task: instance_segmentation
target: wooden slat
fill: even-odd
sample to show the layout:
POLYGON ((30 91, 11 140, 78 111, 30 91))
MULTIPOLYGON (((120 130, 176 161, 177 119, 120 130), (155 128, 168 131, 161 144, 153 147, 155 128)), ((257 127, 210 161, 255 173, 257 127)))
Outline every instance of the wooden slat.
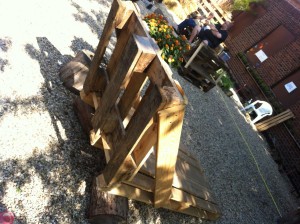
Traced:
POLYGON ((194 207, 190 206, 188 207, 184 205, 185 204, 177 201, 171 200, 169 201, 171 202, 165 205, 164 204, 164 208, 178 212, 192 216, 198 217, 202 219, 210 219, 209 217, 209 213, 201 209, 194 207))
MULTIPOLYGON (((92 124, 95 130, 99 128, 101 129, 107 121, 106 120, 113 105, 116 101, 120 93, 120 87, 123 85, 125 88, 131 77, 133 71, 138 67, 140 72, 143 72, 140 70, 146 69, 147 65, 145 62, 146 60, 149 64, 151 61, 144 59, 149 57, 149 55, 153 56, 153 50, 147 38, 134 35, 129 39, 127 46, 124 49, 123 54, 127 57, 122 57, 119 62, 116 66, 115 70, 110 75, 114 79, 110 80, 110 84, 106 88, 102 98, 101 104, 101 108, 97 109, 93 118, 92 124)), ((109 132, 113 130, 107 130, 109 132)))
MULTIPOLYGON (((210 189, 210 185, 204 175, 200 170, 200 169, 193 166, 189 164, 185 164, 186 162, 181 159, 178 152, 178 156, 172 186, 185 191, 196 196, 207 200, 211 202, 215 202, 216 200, 210 189)), ((153 152, 140 170, 139 172, 143 174, 147 175, 155 179, 154 167, 155 169, 155 153, 153 152)), ((195 163, 192 164, 196 165, 195 163)))
POLYGON ((125 13, 125 9, 123 5, 121 0, 114 0, 113 2, 105 25, 98 45, 89 70, 89 72, 85 81, 84 86, 84 92, 87 94, 92 91, 94 91, 98 89, 99 88, 95 85, 97 78, 97 71, 99 66, 101 62, 107 46, 114 29, 116 27, 120 24, 125 13))
POLYGON ((128 181, 124 181, 124 183, 125 183, 132 186, 136 187, 149 192, 154 192, 154 183, 155 183, 153 178, 143 174, 139 173, 137 173, 135 177, 132 180, 128 181))
POLYGON ((93 107, 94 108, 95 108, 94 105, 93 97, 92 93, 87 94, 82 90, 80 93, 80 97, 82 101, 83 101, 87 104, 93 107))
POLYGON ((167 104, 174 106, 175 105, 181 105, 186 103, 176 85, 172 77, 172 72, 169 67, 166 63, 161 57, 162 56, 158 55, 157 56, 153 61, 148 69, 147 74, 151 82, 158 86, 159 87, 161 92, 165 91, 166 93, 168 92, 172 92, 171 98, 170 99, 167 104))
POLYGON ((157 141, 157 124, 152 121, 154 120, 151 120, 138 140, 136 146, 135 144, 134 149, 132 155, 135 162, 137 166, 137 168, 130 179, 129 180, 133 178, 149 157, 151 152, 151 147, 152 149, 155 145, 157 141))
POLYGON ((147 76, 143 73, 135 73, 137 72, 133 73, 132 77, 123 95, 122 96, 118 105, 120 111, 120 115, 122 120, 126 117, 129 111, 133 104, 137 99, 138 96, 139 98, 139 94, 138 94, 143 86, 143 84, 145 81, 147 76))
POLYGON ((185 191, 195 196, 211 202, 216 204, 216 200, 211 192, 210 187, 206 181, 206 177, 202 176, 204 181, 197 180, 197 177, 193 177, 193 179, 190 178, 186 176, 185 175, 184 173, 180 171, 176 168, 176 172, 175 172, 173 181, 172 186, 185 191))
POLYGON ((104 172, 103 172, 107 185, 112 185, 130 177, 134 170, 127 168, 124 163, 128 157, 130 157, 133 150, 133 147, 139 137, 163 101, 162 97, 159 92, 157 87, 149 85, 148 89, 147 94, 143 97, 141 102, 126 128, 126 134, 116 139, 115 145, 115 150, 119 153, 114 153, 111 159, 105 168, 104 172))
POLYGON ((184 108, 179 107, 177 111, 173 108, 172 108, 161 111, 158 112, 158 140, 156 152, 156 158, 155 181, 154 206, 157 207, 162 207, 170 198, 173 179, 179 146, 182 127, 184 114, 184 108))
POLYGON ((219 217, 220 211, 217 205, 202 199, 198 198, 179 189, 173 188, 172 189, 172 194, 171 199, 175 201, 182 202, 190 204, 190 205, 204 210, 209 212, 214 213, 219 217))
POLYGON ((205 172, 204 171, 200 165, 199 161, 194 157, 196 156, 192 156, 189 152, 188 154, 186 147, 182 144, 180 144, 178 155, 178 157, 189 164, 197 169, 198 169, 201 174, 205 172))
POLYGON ((208 17, 209 12, 205 9, 206 8, 202 6, 204 5, 200 4, 199 7, 206 17, 207 15, 208 17))
MULTIPOLYGON (((125 197, 139 201, 143 202, 147 204, 152 204, 153 193, 147 192, 129 185, 122 183, 112 189, 108 191, 108 193, 116 195, 125 197)), ((103 181, 100 177, 102 176, 100 176, 96 178, 97 189, 102 190, 101 185, 102 187, 102 181, 103 181)))
POLYGON ((176 171, 178 175, 181 175, 185 180, 185 178, 196 183, 197 184, 202 185, 207 187, 209 186, 207 181, 206 179, 201 172, 200 169, 196 168, 193 166, 184 161, 183 162, 179 156, 178 161, 178 163, 176 163, 176 171))
POLYGON ((219 6, 214 0, 210 0, 210 2, 213 6, 213 7, 217 9, 225 20, 230 21, 230 19, 226 14, 219 6))
POLYGON ((152 151, 151 152, 151 153, 149 157, 145 162, 143 166, 141 167, 140 172, 144 174, 148 175, 154 178, 155 176, 155 169, 156 163, 155 158, 155 154, 154 150, 152 151))
POLYGON ((201 1, 204 3, 205 7, 207 7, 210 12, 213 12, 215 17, 218 21, 218 22, 222 24, 223 23, 223 19, 218 15, 219 14, 215 12, 215 11, 210 4, 211 3, 209 3, 205 0, 201 1))
POLYGON ((255 125, 257 130, 260 131, 264 131, 270 128, 287 120, 294 117, 294 115, 291 111, 290 109, 289 109, 285 111, 264 121, 259 123, 255 125))

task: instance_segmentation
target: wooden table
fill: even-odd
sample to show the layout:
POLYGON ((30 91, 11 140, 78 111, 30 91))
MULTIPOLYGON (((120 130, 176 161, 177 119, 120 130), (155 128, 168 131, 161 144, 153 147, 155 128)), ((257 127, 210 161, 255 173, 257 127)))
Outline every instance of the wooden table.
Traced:
POLYGON ((217 55, 215 51, 206 45, 202 43, 198 47, 193 49, 185 54, 184 57, 185 64, 179 68, 179 74, 192 83, 206 92, 213 88, 219 81, 221 77, 217 73, 218 69, 222 69, 228 72, 230 71, 226 63, 217 55))

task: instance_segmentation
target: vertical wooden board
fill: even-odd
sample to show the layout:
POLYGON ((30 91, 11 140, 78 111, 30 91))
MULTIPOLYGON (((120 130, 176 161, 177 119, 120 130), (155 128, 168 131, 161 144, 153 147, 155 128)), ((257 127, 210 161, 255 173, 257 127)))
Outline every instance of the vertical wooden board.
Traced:
POLYGON ((136 20, 136 16, 135 13, 132 13, 128 20, 126 22, 123 28, 123 29, 120 30, 116 45, 115 44, 115 49, 112 54, 110 59, 107 65, 107 72, 109 76, 110 81, 111 80, 115 74, 113 71, 114 70, 115 70, 117 64, 118 64, 122 57, 127 57, 124 54, 123 50, 126 45, 130 43, 127 42, 134 32, 134 24, 136 20))
POLYGON ((210 4, 211 3, 209 3, 205 0, 203 2, 206 7, 211 11, 209 12, 213 12, 215 17, 218 21, 218 22, 222 24, 223 23, 223 19, 217 14, 219 13, 216 13, 216 12, 210 4))
POLYGON ((97 48, 93 59, 86 79, 84 85, 84 92, 88 94, 88 93, 92 91, 97 90, 97 86, 95 86, 95 81, 97 78, 97 71, 102 59, 104 54, 110 38, 115 27, 117 27, 122 20, 123 17, 126 11, 121 0, 114 0, 113 2, 105 25, 103 31, 97 48))
POLYGON ((118 106, 120 113, 121 118, 122 120, 126 117, 132 106, 139 96, 140 89, 141 89, 146 79, 146 75, 144 73, 140 73, 134 72, 127 87, 119 102, 118 106))
POLYGON ((80 93, 80 97, 82 101, 83 101, 87 104, 93 107, 94 108, 95 108, 94 104, 93 97, 92 93, 87 94, 82 90, 80 93))
POLYGON ((155 178, 155 169, 156 163, 155 150, 151 150, 151 153, 148 158, 145 162, 141 168, 139 172, 140 172, 147 175, 152 177, 155 178))
POLYGON ((137 168, 130 178, 128 179, 130 180, 134 177, 149 157, 151 153, 151 149, 153 148, 157 141, 157 125, 152 121, 148 122, 153 124, 149 125, 149 123, 146 128, 144 130, 142 134, 135 144, 132 156, 137 166, 137 168))
POLYGON ((126 47, 122 49, 114 49, 117 50, 121 50, 126 57, 122 57, 112 73, 110 74, 113 78, 109 83, 104 92, 102 98, 101 106, 96 111, 92 121, 94 129, 98 129, 105 124, 107 117, 111 109, 115 104, 121 90, 121 86, 125 79, 129 79, 136 64, 142 52, 142 50, 138 48, 135 37, 131 36, 126 47))
POLYGON ((121 86, 126 87, 131 77, 133 71, 138 67, 140 72, 144 70, 152 60, 154 58, 155 54, 149 42, 147 42, 146 38, 135 35, 133 35, 129 40, 127 45, 122 53, 127 57, 122 57, 118 65, 113 72, 116 75, 110 74, 113 78, 110 82, 105 91, 103 95, 102 106, 97 110, 93 119, 93 125, 94 129, 101 128, 106 123, 106 119, 110 110, 112 106, 116 101, 119 95, 121 90, 121 86))
POLYGON ((92 114, 94 113, 94 109, 90 106, 82 101, 79 97, 76 97, 74 100, 73 105, 75 112, 77 115, 79 119, 83 129, 86 134, 89 135, 90 131, 92 130, 92 126, 91 122, 92 114))
POLYGON ((158 112, 158 140, 156 152, 156 159, 155 182, 154 205, 156 207, 162 207, 169 199, 171 195, 171 191, 175 169, 179 145, 184 114, 184 109, 182 109, 174 112, 171 108, 166 110, 158 112))
POLYGON ((157 87, 150 85, 148 93, 143 98, 135 113, 126 128, 126 132, 125 136, 121 136, 116 139, 115 146, 115 150, 119 153, 114 153, 111 159, 107 165, 103 173, 105 178, 106 183, 109 185, 113 185, 129 177, 135 170, 129 170, 124 166, 124 162, 130 157, 132 152, 134 148, 133 147, 136 143, 141 134, 155 113, 162 102, 162 99, 157 87))
POLYGON ((135 144, 133 152, 133 157, 136 163, 139 164, 143 163, 145 157, 149 150, 156 144, 157 140, 157 125, 152 119, 144 130, 141 136, 137 142, 137 144, 135 144))

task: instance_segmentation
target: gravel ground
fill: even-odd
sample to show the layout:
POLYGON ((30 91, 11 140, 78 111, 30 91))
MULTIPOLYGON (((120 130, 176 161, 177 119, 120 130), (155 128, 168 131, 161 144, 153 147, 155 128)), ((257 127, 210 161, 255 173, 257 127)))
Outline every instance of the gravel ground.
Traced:
MULTIPOLYGON (((73 57, 81 49, 95 50, 112 1, 96 0, 60 0, 46 1, 34 0, 22 1, 12 0, 10 1, 0 1, 0 25, 3 36, 0 36, 0 119, 0 211, 8 210, 14 212, 16 219, 15 223, 87 223, 86 218, 92 177, 98 174, 103 167, 103 153, 90 147, 72 107, 73 94, 64 88, 58 76, 59 68, 73 57)), ((226 97, 217 87, 205 94, 184 80, 174 72, 174 78, 179 80, 189 100, 186 112, 181 140, 188 146, 189 150, 197 156, 204 169, 221 208, 222 216, 216 223, 274 223, 279 215, 261 177, 262 174, 278 206, 279 211, 283 214, 297 207, 297 201, 289 193, 291 189, 284 177, 277 171, 277 167, 268 153, 268 146, 262 137, 250 127, 231 98, 226 97)), ((141 203, 130 201, 128 223, 213 223, 162 209, 156 209, 141 203)), ((107 58, 111 53, 113 43, 110 43, 107 52, 107 58)), ((142 13, 150 12, 143 8, 143 3, 139 2, 142 13)))

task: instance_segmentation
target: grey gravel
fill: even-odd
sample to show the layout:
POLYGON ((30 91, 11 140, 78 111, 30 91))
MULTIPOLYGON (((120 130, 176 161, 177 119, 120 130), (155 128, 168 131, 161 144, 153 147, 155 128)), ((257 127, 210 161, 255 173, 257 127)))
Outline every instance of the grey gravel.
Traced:
MULTIPOLYGON (((1 33, 6 35, 0 37, 0 146, 0 212, 7 209, 15 213, 16 219, 15 223, 87 223, 87 210, 89 204, 92 178, 103 169, 103 153, 89 146, 89 142, 81 127, 72 107, 74 95, 64 88, 58 76, 59 68, 73 57, 81 49, 95 50, 110 8, 111 1, 97 0, 62 0, 44 1, 34 0, 22 1, 13 0, 0 2, 1 13, 0 18, 1 33)), ((184 80, 174 70, 174 78, 179 80, 189 100, 186 112, 181 141, 187 145, 189 150, 196 155, 204 169, 221 208, 222 216, 216 223, 275 223, 278 214, 268 194, 251 156, 235 125, 239 127, 249 145, 282 215, 297 207, 297 202, 290 193, 291 189, 286 179, 277 171, 277 167, 268 153, 268 145, 248 124, 232 99, 227 97, 217 87, 205 94, 184 80)), ((138 202, 129 201, 130 209, 128 219, 128 223, 207 223, 209 222, 163 209, 156 209, 138 202)), ((114 37, 108 47, 106 58, 110 57, 115 41, 114 37)), ((148 13, 142 2, 138 2, 143 14, 148 13)), ((156 5, 150 10, 152 11, 164 5, 156 5)))

